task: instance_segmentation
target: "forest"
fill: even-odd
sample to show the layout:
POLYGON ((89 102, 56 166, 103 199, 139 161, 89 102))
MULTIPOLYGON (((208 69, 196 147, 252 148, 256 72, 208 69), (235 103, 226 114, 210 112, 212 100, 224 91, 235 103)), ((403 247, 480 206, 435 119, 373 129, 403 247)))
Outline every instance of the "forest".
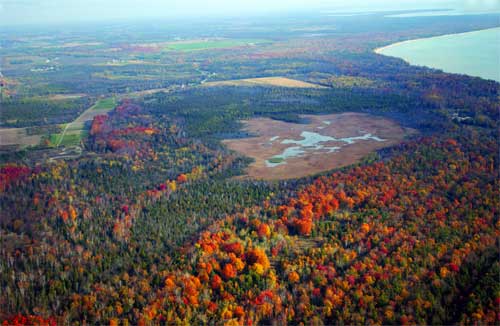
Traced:
POLYGON ((226 325, 435 324, 492 325, 500 323, 500 249, 499 113, 499 83, 412 65, 371 52, 375 47, 402 39, 495 26, 497 16, 407 19, 394 32, 390 19, 376 14, 360 18, 339 17, 335 32, 317 37, 305 36, 291 25, 326 24, 325 30, 332 31, 330 18, 303 17, 281 23, 286 32, 279 32, 271 19, 260 29, 234 30, 222 23, 210 27, 178 27, 173 35, 193 39, 217 37, 263 40, 257 44, 222 42, 221 49, 211 43, 198 51, 183 51, 199 45, 176 48, 174 39, 162 39, 162 31, 136 25, 124 34, 111 27, 100 35, 90 29, 49 38, 4 36, 0 53, 6 57, 2 86, 1 127, 61 130, 99 101, 117 102, 115 107, 81 123, 86 132, 77 146, 50 146, 46 143, 0 154, 0 324, 5 325, 165 325, 222 324, 226 325), (301 178, 270 181, 241 178, 252 159, 228 149, 221 140, 253 136, 242 129, 241 120, 262 117, 303 124, 302 114, 360 112, 385 117, 417 131, 399 144, 372 153, 355 164, 301 178), (204 82, 280 75, 325 87, 319 88, 264 86, 206 86, 204 82), (56 94, 85 94, 81 96, 53 99, 56 94), (26 55, 36 48, 37 56, 26 55))

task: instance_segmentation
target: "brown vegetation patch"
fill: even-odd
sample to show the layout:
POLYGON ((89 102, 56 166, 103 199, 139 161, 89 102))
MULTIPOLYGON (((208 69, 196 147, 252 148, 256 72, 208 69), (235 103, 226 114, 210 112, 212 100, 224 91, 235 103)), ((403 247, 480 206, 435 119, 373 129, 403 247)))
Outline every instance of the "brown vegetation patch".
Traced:
POLYGON ((257 85, 260 86, 275 86, 279 87, 300 88, 326 88, 323 86, 319 85, 292 79, 283 77, 265 77, 261 78, 254 78, 234 80, 220 81, 208 82, 203 85, 208 86, 253 86, 257 85))
POLYGON ((121 96, 120 97, 125 99, 128 98, 133 98, 142 97, 155 94, 155 93, 164 92, 170 92, 173 88, 174 87, 170 87, 168 88, 164 88, 150 89, 139 91, 132 92, 124 94, 121 96))
POLYGON ((407 135, 416 133, 414 129, 403 128, 393 121, 388 119, 359 113, 343 113, 341 114, 319 115, 307 115, 301 116, 310 122, 306 124, 289 123, 265 118, 260 118, 244 121, 246 131, 256 135, 250 138, 225 140, 224 142, 229 148, 256 160, 248 167, 246 177, 261 179, 284 179, 301 177, 356 163, 371 152, 399 143, 407 135), (314 134, 317 138, 324 139, 312 145, 308 144, 302 145, 290 142, 299 142, 304 141, 303 132, 314 134), (286 150, 294 147, 303 152, 299 156, 280 158, 286 150))
POLYGON ((41 135, 28 135, 26 132, 26 128, 0 128, 0 146, 17 145, 22 146, 20 147, 38 145, 41 140, 41 135))
POLYGON ((60 100, 68 100, 81 98, 86 96, 86 94, 80 93, 78 94, 56 94, 50 95, 46 98, 49 100, 57 101, 60 100))

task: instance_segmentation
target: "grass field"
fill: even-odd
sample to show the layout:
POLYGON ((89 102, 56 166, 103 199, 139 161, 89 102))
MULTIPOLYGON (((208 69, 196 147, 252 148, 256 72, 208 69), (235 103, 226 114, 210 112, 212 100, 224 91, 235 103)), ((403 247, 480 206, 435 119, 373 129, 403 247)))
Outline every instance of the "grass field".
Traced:
POLYGON ((57 101, 62 100, 68 100, 77 99, 86 96, 86 94, 81 94, 58 94, 50 95, 46 98, 49 100, 57 101))
POLYGON ((17 145, 21 148, 24 148, 30 146, 34 146, 39 144, 41 140, 41 135, 28 135, 26 132, 26 128, 0 128, 0 146, 17 145))
POLYGON ((274 86, 278 87, 301 88, 326 88, 323 86, 319 85, 288 78, 282 77, 263 77, 261 78, 254 78, 234 80, 220 81, 208 82, 202 85, 207 86, 274 86))
POLYGON ((57 146, 76 146, 80 144, 82 138, 86 137, 87 133, 85 129, 85 121, 91 121, 96 115, 103 114, 115 108, 117 104, 117 98, 111 97, 98 100, 95 104, 79 116, 77 119, 70 123, 60 125, 63 131, 64 132, 49 135, 49 140, 52 145, 57 146))
POLYGON ((106 111, 112 110, 116 105, 116 99, 113 97, 108 98, 102 99, 97 101, 95 105, 90 108, 91 110, 106 111))
POLYGON ((140 91, 132 92, 121 95, 119 95, 119 98, 135 98, 142 97, 148 95, 154 94, 160 92, 168 92, 172 90, 174 88, 172 87, 170 88, 165 88, 151 89, 140 91))
POLYGON ((53 144, 58 144, 64 146, 76 146, 80 144, 81 140, 85 137, 86 133, 85 131, 81 130, 73 132, 67 132, 65 133, 63 138, 61 140, 62 134, 62 133, 55 134, 51 134, 49 138, 50 143, 53 144))
POLYGON ((217 39, 215 40, 207 40, 185 41, 172 43, 167 45, 166 50, 170 50, 187 52, 192 51, 205 50, 223 48, 229 48, 241 46, 252 45, 260 43, 265 43, 270 42, 266 40, 252 39, 217 39))

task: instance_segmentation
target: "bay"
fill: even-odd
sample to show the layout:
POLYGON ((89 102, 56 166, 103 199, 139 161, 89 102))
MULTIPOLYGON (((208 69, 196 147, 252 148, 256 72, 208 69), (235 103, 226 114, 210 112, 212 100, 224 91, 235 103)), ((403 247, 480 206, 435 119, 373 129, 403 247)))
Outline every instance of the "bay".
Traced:
POLYGON ((421 66, 425 66, 442 70, 449 73, 456 73, 479 77, 500 82, 500 27, 458 34, 453 34, 407 41, 397 43, 384 47, 375 50, 375 52, 388 56, 401 58, 411 64, 421 66))

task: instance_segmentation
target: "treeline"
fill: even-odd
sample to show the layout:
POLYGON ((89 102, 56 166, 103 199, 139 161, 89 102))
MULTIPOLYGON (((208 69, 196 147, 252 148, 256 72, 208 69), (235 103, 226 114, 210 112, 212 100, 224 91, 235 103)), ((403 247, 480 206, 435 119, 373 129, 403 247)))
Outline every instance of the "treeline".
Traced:
POLYGON ((78 99, 64 100, 54 100, 39 98, 22 98, 14 97, 12 98, 3 99, 0 108, 0 124, 4 127, 28 127, 52 125, 70 122, 76 118, 84 111, 92 105, 90 97, 83 97, 78 99))
POLYGON ((201 138, 212 137, 245 136, 240 130, 239 120, 254 117, 266 117, 298 123, 302 122, 299 114, 322 114, 354 111, 394 117, 404 125, 424 129, 424 123, 438 122, 447 123, 446 119, 437 119, 440 113, 436 112, 436 105, 419 97, 404 97, 393 93, 376 90, 364 89, 329 89, 325 90, 293 89, 274 87, 207 87, 191 89, 173 94, 159 93, 146 98, 144 108, 153 115, 164 114, 179 120, 186 128, 187 136, 201 138))

